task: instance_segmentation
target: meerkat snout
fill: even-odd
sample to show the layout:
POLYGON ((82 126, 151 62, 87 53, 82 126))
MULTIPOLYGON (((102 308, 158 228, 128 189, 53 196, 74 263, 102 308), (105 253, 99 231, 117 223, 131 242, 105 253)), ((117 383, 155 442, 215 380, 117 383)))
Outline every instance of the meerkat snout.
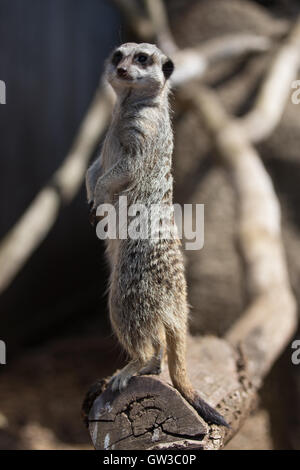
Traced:
POLYGON ((151 90, 157 92, 164 88, 174 69, 174 65, 171 59, 164 55, 155 45, 144 43, 140 44, 132 43, 126 43, 117 48, 111 56, 107 64, 106 71, 106 78, 118 94, 124 89, 129 87, 133 89, 146 90, 151 90))
POLYGON ((127 73, 127 69, 124 67, 118 67, 117 70, 117 74, 118 76, 124 78, 122 77, 126 77, 127 73))

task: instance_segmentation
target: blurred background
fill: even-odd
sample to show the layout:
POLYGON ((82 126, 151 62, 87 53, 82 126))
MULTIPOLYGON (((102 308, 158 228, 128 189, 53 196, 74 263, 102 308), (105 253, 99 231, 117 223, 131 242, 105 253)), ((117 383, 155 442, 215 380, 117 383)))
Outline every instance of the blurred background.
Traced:
MULTIPOLYGON (((89 385, 97 379, 110 374, 121 365, 124 358, 110 330, 105 296, 108 272, 103 253, 103 247, 89 223, 84 184, 69 203, 63 205, 51 230, 0 296, 0 338, 7 344, 7 364, 0 366, 0 449, 91 449, 89 437, 80 417, 81 403, 89 385)), ((114 47, 135 37, 113 1, 105 0, 12 0, 0 0, 0 79, 6 82, 6 104, 0 107, 0 238, 4 237, 17 222, 39 192, 49 181, 68 153, 98 85, 106 58, 114 47)), ((236 216, 234 191, 224 171, 212 157, 208 139, 192 109, 184 112, 176 104, 176 91, 173 98, 175 142, 174 164, 176 202, 197 202, 205 204, 205 246, 200 252, 187 252, 187 272, 191 309, 191 330, 193 334, 213 333, 221 336, 244 309, 247 300, 243 277, 243 266, 236 246, 235 233, 236 216)), ((273 37, 281 35, 300 11, 299 0, 256 1, 252 0, 170 0, 165 2, 172 32, 179 47, 189 47, 229 33, 246 32, 273 37)), ((261 391, 258 408, 227 447, 234 449, 300 449, 300 368, 291 364, 289 347, 272 369, 261 391)), ((260 153, 275 185, 283 209, 283 231, 291 280, 296 297, 300 301, 300 121, 300 108, 289 101, 280 125, 268 140, 258 146, 260 153)), ((267 57, 258 55, 213 66, 203 80, 217 90, 226 108, 237 116, 247 111, 259 83, 267 57)))

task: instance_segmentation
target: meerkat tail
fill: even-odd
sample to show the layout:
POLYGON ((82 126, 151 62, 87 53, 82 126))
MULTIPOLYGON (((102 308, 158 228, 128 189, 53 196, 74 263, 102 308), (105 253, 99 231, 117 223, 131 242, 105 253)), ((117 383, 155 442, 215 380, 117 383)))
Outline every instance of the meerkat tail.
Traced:
POLYGON ((170 375, 174 386, 183 396, 196 410, 198 413, 207 423, 221 425, 229 428, 229 426, 224 418, 212 407, 205 402, 199 395, 189 381, 186 370, 186 361, 185 356, 186 352, 185 333, 181 331, 168 330, 166 334, 168 353, 168 362, 170 375))

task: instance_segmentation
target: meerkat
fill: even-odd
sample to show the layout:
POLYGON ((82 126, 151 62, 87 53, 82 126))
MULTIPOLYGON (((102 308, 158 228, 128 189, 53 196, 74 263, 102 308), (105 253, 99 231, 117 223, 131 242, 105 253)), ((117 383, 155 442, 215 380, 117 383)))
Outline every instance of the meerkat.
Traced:
MULTIPOLYGON (((187 292, 181 243, 174 228, 174 218, 172 214, 167 220, 172 229, 168 238, 159 230, 159 237, 150 237, 146 239, 107 239, 107 253, 111 271, 109 291, 109 313, 113 330, 131 360, 124 368, 113 376, 110 383, 113 391, 123 391, 133 375, 160 373, 163 351, 166 346, 170 376, 174 386, 206 422, 227 426, 225 419, 201 398, 188 379, 186 368, 186 344, 188 313, 187 292)), ((173 196, 172 158, 173 148, 173 135, 170 118, 169 101, 169 80, 174 68, 172 60, 164 55, 155 45, 144 43, 126 43, 116 49, 107 62, 105 76, 117 95, 111 123, 105 138, 100 156, 87 171, 86 181, 88 202, 94 215, 98 206, 104 203, 112 203, 118 209, 118 197, 126 194, 129 204, 140 203, 149 208, 154 204, 172 206, 173 196)))

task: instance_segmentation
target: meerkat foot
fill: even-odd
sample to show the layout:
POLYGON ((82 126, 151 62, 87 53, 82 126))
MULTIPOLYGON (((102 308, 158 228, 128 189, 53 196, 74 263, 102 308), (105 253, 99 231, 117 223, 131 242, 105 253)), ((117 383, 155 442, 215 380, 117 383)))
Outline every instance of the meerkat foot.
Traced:
POLYGON ((162 371, 163 348, 161 348, 158 355, 153 356, 146 366, 140 370, 140 371, 138 375, 159 375, 162 371))
POLYGON ((127 387, 128 383, 133 376, 134 375, 140 370, 141 366, 139 362, 134 360, 133 360, 122 369, 118 373, 114 375, 110 381, 109 385, 110 385, 113 392, 119 391, 121 392, 127 387))
POLYGON ((121 392, 127 387, 128 383, 132 376, 133 375, 124 375, 121 373, 118 374, 112 378, 111 383, 110 381, 112 391, 114 392, 118 391, 121 392))

